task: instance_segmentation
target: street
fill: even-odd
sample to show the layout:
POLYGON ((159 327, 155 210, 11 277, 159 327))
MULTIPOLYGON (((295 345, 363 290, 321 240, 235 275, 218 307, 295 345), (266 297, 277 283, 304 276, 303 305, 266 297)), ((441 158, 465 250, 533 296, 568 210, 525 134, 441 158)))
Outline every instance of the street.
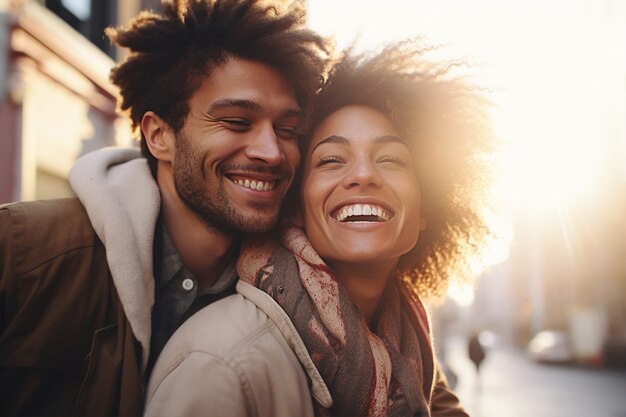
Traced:
POLYGON ((524 416, 541 417, 626 417, 626 369, 612 370, 597 368, 558 365, 539 364, 528 359, 522 351, 508 347, 494 347, 487 351, 487 357, 481 367, 479 379, 477 378, 474 366, 467 357, 465 339, 451 339, 447 344, 447 361, 458 377, 456 392, 472 417, 520 417, 524 416))

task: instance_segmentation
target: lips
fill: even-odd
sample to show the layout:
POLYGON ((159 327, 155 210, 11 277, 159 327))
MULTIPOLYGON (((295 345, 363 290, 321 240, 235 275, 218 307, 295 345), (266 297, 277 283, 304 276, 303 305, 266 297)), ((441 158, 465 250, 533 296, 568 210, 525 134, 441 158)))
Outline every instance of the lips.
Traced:
POLYGON ((335 220, 343 223, 348 222, 386 222, 394 215, 384 207, 376 204, 347 204, 337 208, 332 216, 335 220))

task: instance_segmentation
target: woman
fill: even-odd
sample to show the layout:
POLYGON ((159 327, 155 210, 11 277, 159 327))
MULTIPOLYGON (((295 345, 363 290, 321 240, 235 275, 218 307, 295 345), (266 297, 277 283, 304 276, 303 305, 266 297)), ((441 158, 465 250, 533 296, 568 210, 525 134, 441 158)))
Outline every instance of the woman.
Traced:
POLYGON ((469 264, 477 259, 490 233, 482 217, 484 185, 489 178, 488 159, 493 139, 483 120, 485 105, 480 96, 440 67, 421 63, 422 51, 411 42, 387 48, 373 58, 346 56, 334 67, 318 98, 311 123, 311 133, 304 142, 300 200, 303 229, 285 224, 278 236, 245 239, 237 266, 240 278, 235 295, 209 306, 188 320, 171 339, 155 366, 148 388, 147 415, 242 415, 466 416, 439 371, 433 353, 428 318, 419 297, 443 293, 451 276, 469 276, 469 264))

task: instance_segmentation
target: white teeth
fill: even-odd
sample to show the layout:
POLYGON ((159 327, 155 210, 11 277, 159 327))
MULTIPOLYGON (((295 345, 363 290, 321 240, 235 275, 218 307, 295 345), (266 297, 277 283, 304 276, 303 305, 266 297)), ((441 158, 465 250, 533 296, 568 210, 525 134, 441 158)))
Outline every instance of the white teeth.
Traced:
POLYGON ((273 190, 275 186, 276 182, 274 181, 261 181, 245 179, 246 180, 238 179, 232 180, 237 184, 246 188, 259 191, 266 191, 273 190))
POLYGON ((348 218, 354 216, 377 216, 380 221, 388 221, 390 218, 390 214, 385 211, 382 207, 367 204, 363 205, 357 204, 345 206, 339 210, 335 216, 335 220, 342 222, 348 218))

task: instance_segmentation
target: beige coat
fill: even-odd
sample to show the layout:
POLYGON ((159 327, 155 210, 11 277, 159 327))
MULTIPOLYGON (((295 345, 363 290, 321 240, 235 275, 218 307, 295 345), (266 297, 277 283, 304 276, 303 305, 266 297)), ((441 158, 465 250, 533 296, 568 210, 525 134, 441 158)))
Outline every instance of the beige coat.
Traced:
POLYGON ((153 370, 148 386, 146 401, 146 416, 216 416, 313 417, 311 394, 321 403, 329 407, 332 403, 329 392, 287 315, 270 296, 240 280, 237 285, 238 294, 226 298, 208 306, 187 320, 172 337, 162 352, 153 370), (310 388, 309 379, 313 382, 310 388))
MULTIPOLYGON (((237 285, 238 294, 228 297, 208 306, 186 321, 171 338, 158 359, 148 385, 146 401, 146 417, 209 416, 232 417, 308 417, 314 415, 311 395, 324 407, 332 406, 332 398, 328 389, 314 365, 303 342, 285 312, 268 294, 240 280, 237 285)), ((427 379, 434 380, 431 401, 432 417, 467 417, 457 398, 448 388, 444 377, 438 369, 424 370, 427 379)))

